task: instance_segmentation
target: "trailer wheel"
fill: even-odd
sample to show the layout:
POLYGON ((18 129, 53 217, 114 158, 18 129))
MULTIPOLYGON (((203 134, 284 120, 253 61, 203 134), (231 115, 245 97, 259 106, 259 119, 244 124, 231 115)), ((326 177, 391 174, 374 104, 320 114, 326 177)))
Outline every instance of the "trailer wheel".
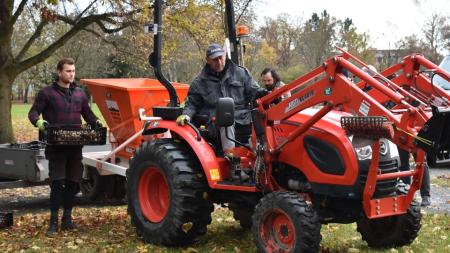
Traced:
POLYGON ((255 213, 252 218, 253 222, 252 231, 258 252, 318 252, 321 239, 320 229, 321 225, 317 214, 302 198, 295 193, 289 192, 272 192, 263 197, 258 205, 256 206, 255 213))
POLYGON ((98 172, 96 168, 91 166, 85 166, 84 169, 87 170, 87 177, 82 179, 80 183, 80 187, 83 197, 84 197, 90 200, 100 200, 106 198, 106 196, 114 186, 114 176, 101 176, 98 172))
POLYGON ((357 222, 357 230, 362 234, 362 239, 366 241, 370 247, 394 247, 408 245, 416 238, 421 226, 421 220, 420 205, 415 201, 413 201, 405 214, 373 219, 363 218, 357 222))
POLYGON ((246 205, 245 203, 235 202, 231 202, 228 204, 228 208, 233 212, 233 216, 236 221, 239 221, 241 227, 245 229, 250 229, 252 226, 252 216, 254 212, 254 206, 246 205))
POLYGON ((132 224, 136 227, 137 234, 143 237, 145 242, 170 246, 179 246, 192 243, 200 236, 207 232, 207 225, 211 223, 212 202, 208 200, 208 186, 201 167, 193 153, 181 143, 175 142, 171 139, 162 139, 144 143, 136 153, 127 172, 127 191, 128 211, 131 217, 132 224))

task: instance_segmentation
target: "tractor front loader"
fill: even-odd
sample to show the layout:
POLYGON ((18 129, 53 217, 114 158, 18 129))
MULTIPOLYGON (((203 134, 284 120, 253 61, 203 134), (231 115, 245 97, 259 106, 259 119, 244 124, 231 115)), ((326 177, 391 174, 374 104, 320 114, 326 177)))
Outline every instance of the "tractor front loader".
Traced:
MULTIPOLYGON (((449 75, 420 55, 407 56, 401 63, 379 73, 369 73, 362 68, 365 64, 346 52, 327 60, 319 67, 277 90, 256 100, 253 110, 253 131, 251 145, 243 145, 224 152, 217 140, 200 119, 180 127, 174 120, 182 113, 175 90, 160 72, 161 1, 154 1, 155 23, 154 27, 155 49, 150 61, 156 70, 158 78, 169 91, 170 101, 168 106, 153 107, 153 117, 146 117, 142 133, 144 141, 131 160, 127 175, 128 210, 137 232, 146 242, 171 246, 189 245, 206 233, 214 203, 228 205, 243 228, 251 228, 258 252, 318 252, 321 239, 320 229, 322 224, 357 222, 357 229, 371 247, 386 247, 408 245, 415 239, 420 228, 421 215, 419 206, 414 200, 414 194, 420 187, 426 156, 449 150, 449 123, 450 96, 442 89, 432 83, 429 72, 433 71, 450 81, 449 75), (415 168, 409 171, 399 171, 400 162, 397 147, 415 155, 415 168), (279 102, 282 94, 289 91, 293 96, 279 102), (405 177, 412 177, 412 185, 406 185, 401 181, 405 177)), ((234 126, 234 102, 230 97, 218 100, 214 124, 216 128, 234 126)))

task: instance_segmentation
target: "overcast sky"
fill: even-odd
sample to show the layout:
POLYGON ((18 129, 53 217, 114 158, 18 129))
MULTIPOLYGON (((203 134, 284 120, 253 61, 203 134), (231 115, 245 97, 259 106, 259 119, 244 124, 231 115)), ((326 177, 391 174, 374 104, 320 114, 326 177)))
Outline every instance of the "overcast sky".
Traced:
POLYGON ((388 49, 393 47, 395 42, 405 36, 413 34, 420 34, 421 30, 427 19, 434 13, 450 16, 450 0, 379 0, 375 1, 359 0, 310 0, 306 1, 298 0, 257 0, 256 9, 258 17, 258 23, 262 24, 265 17, 276 18, 278 14, 285 13, 303 20, 310 18, 313 12, 321 13, 325 8, 330 15, 340 19, 348 17, 352 19, 359 32, 369 32, 373 45, 381 49, 388 49))

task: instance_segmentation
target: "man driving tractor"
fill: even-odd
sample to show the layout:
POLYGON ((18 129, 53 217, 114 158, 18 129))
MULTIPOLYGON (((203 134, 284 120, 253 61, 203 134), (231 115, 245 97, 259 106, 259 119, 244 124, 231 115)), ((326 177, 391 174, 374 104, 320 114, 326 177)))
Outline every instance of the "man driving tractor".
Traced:
POLYGON ((217 131, 211 121, 215 115, 216 105, 219 98, 226 97, 232 97, 235 103, 235 123, 234 127, 224 128, 219 129, 222 147, 224 151, 234 147, 236 143, 226 138, 225 131, 228 131, 228 136, 233 139, 234 136, 239 143, 247 144, 251 133, 251 103, 253 99, 266 93, 265 89, 259 87, 248 71, 227 58, 224 49, 218 44, 214 43, 208 46, 205 59, 206 63, 201 72, 192 82, 189 89, 186 103, 182 114, 177 119, 178 125, 184 125, 186 121, 190 121, 195 116, 202 115, 206 120, 205 124, 210 132, 214 133, 217 131))

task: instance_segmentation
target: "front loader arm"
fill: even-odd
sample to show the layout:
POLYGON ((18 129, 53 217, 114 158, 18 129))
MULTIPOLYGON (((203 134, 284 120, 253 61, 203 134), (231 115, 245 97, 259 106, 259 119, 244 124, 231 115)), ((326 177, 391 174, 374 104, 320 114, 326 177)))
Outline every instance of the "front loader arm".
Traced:
POLYGON ((291 141, 306 131, 311 126, 326 114, 331 109, 337 109, 349 112, 355 116, 383 116, 396 127, 395 130, 393 140, 396 144, 407 150, 415 150, 414 139, 411 135, 406 135, 400 129, 417 136, 418 131, 417 126, 423 126, 428 119, 421 109, 413 107, 406 101, 406 97, 390 88, 359 68, 349 61, 345 55, 341 55, 327 60, 322 66, 315 69, 311 72, 299 78, 266 96, 259 101, 259 110, 264 116, 264 127, 273 125, 273 122, 287 119, 291 116, 309 107, 320 105, 324 105, 323 109, 319 111, 315 117, 311 117, 304 125, 301 129, 290 134, 287 141, 278 146, 272 145, 272 142, 268 142, 270 150, 278 152, 287 142, 291 141), (386 108, 368 93, 343 74, 343 68, 352 74, 370 85, 381 94, 397 104, 401 104, 407 113, 398 113, 390 111, 386 108), (278 98, 286 91, 290 91, 294 94, 276 105, 272 105, 273 101, 278 98), (298 90, 295 94, 292 90, 298 90))

